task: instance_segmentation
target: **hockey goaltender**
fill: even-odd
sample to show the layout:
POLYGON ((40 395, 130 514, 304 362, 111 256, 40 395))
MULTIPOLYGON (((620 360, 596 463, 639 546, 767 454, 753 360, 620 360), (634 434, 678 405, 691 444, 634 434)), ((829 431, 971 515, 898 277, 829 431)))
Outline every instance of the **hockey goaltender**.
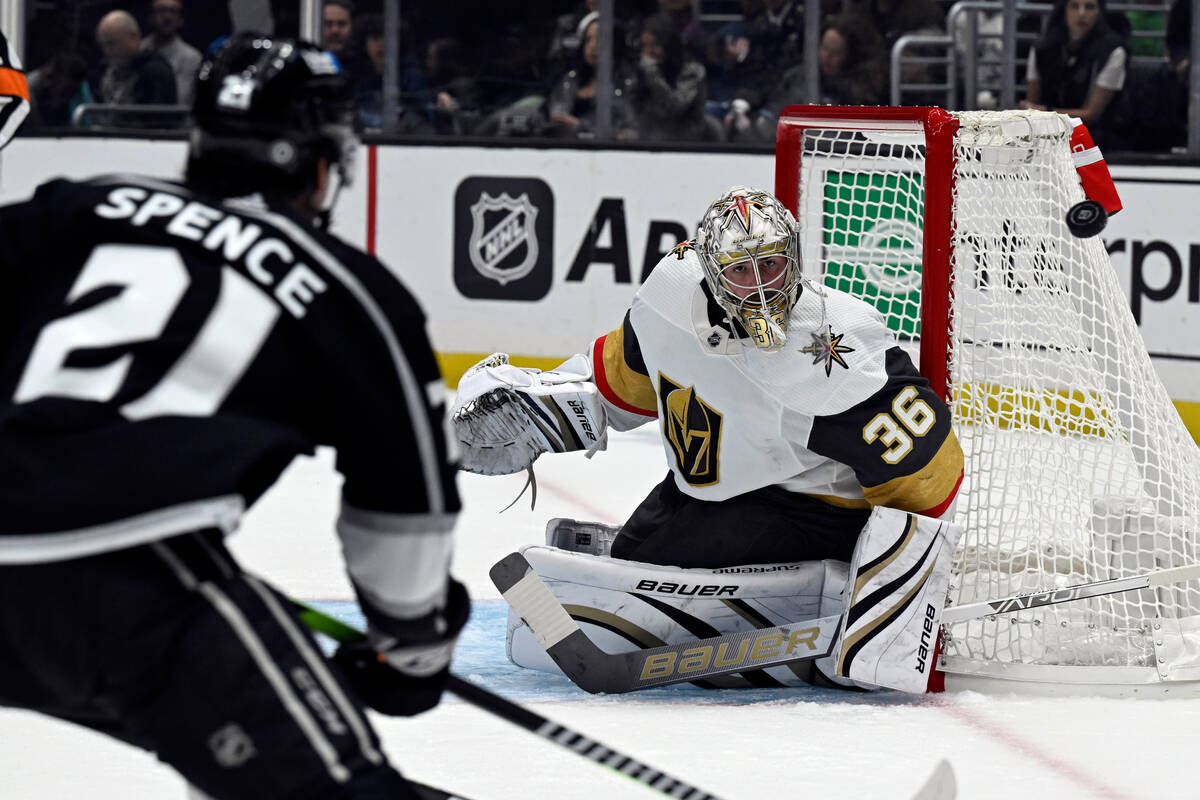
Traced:
MULTIPOLYGON (((802 277, 797 222, 774 196, 753 188, 733 187, 709 206, 694 237, 665 255, 636 294, 620 326, 550 372, 516 367, 503 352, 484 359, 463 375, 452 414, 465 469, 489 475, 526 470, 541 453, 605 449, 608 426, 623 432, 656 419, 671 470, 619 528, 572 520, 550 520, 544 545, 529 546, 493 570, 493 578, 515 606, 528 568, 570 612, 561 630, 578 625, 608 654, 704 640, 726 648, 699 647, 692 655, 707 686, 829 684, 924 691, 958 527, 950 523, 964 462, 948 411, 871 305, 802 277), (775 631, 747 644, 713 638, 813 620, 819 635, 798 638, 775 631), (753 655, 787 649, 784 657, 807 656, 756 670, 753 655), (800 641, 812 652, 789 652, 800 641)), ((565 666, 555 638, 515 611, 508 624, 508 655, 521 666, 553 670, 565 666)), ((671 652, 683 666, 689 650, 671 652)))

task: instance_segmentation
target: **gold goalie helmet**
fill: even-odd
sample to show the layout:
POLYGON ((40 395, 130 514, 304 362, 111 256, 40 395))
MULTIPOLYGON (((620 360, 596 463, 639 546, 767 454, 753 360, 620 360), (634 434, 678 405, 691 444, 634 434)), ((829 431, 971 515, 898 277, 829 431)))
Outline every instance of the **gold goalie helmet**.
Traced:
POLYGON ((758 347, 768 351, 778 350, 785 342, 788 318, 801 290, 798 227, 792 214, 772 195, 753 188, 733 187, 709 207, 700 223, 695 242, 704 269, 705 279, 717 303, 735 319, 739 320, 758 347))

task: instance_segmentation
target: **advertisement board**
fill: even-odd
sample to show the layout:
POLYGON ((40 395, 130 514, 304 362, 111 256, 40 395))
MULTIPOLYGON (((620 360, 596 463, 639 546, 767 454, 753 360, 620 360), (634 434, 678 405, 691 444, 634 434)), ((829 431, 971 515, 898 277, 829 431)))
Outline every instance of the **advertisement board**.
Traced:
MULTIPOLYGON (((774 156, 754 154, 513 147, 393 146, 364 148, 355 183, 345 191, 334 220, 334 232, 374 252, 407 283, 427 311, 429 330, 452 382, 470 361, 498 349, 543 367, 585 348, 593 337, 617 327, 635 290, 663 253, 691 234, 705 206, 730 185, 774 186, 774 156)), ((1113 167, 1126 209, 1111 219, 1102 236, 1155 365, 1173 398, 1200 404, 1200 234, 1194 210, 1200 197, 1200 168, 1113 167)), ((108 139, 25 139, 17 139, 0 157, 0 202, 26 198, 38 183, 56 176, 82 178, 103 172, 129 171, 176 178, 185 162, 185 142, 108 139)), ((901 201, 902 213, 839 231, 829 254, 836 281, 867 280, 896 289, 913 283, 920 239, 918 207, 901 201), (873 274, 862 275, 863 255, 883 250, 893 254, 873 262, 873 274)), ((849 202, 872 202, 880 192, 913 197, 910 175, 889 178, 895 185, 878 185, 850 175, 834 177, 837 194, 849 202)), ((902 303, 916 302, 910 292, 900 292, 902 303)))

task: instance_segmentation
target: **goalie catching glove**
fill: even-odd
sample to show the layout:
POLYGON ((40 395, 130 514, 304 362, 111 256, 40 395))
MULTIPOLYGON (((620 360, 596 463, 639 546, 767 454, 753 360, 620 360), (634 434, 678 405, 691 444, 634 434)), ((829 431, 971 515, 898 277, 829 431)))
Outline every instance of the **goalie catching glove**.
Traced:
POLYGON ((554 370, 545 372, 511 365, 507 353, 494 353, 470 368, 462 377, 451 413, 454 433, 462 448, 461 469, 487 475, 513 474, 526 469, 544 452, 591 451, 606 449, 606 415, 587 360, 583 355, 573 356, 554 370))

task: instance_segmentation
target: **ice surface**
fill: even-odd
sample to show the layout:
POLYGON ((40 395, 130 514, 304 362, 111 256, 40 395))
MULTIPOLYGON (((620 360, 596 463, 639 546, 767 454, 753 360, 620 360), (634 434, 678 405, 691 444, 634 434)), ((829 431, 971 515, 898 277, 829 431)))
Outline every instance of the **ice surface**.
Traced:
MULTIPOLYGON (((1168 798, 1200 797, 1189 763, 1200 734, 1200 700, 1041 699, 960 693, 925 698, 806 689, 710 692, 683 685, 623 696, 588 696, 561 677, 517 669, 503 658, 504 605, 486 575, 491 564, 523 543, 541 542, 546 519, 559 515, 619 523, 666 470, 664 455, 651 428, 614 436, 609 450, 589 461, 577 453, 545 458, 538 464, 539 506, 530 512, 527 495, 510 509, 499 513, 519 492, 525 477, 487 478, 463 474, 459 482, 467 508, 461 519, 454 569, 471 590, 477 607, 456 656, 457 672, 530 707, 535 711, 724 798, 909 798, 943 757, 950 759, 964 800, 1168 798)), ((436 710, 413 720, 374 717, 393 762, 420 780, 460 791, 477 800, 557 798, 615 800, 655 797, 656 793, 449 696, 436 710)), ((0 800, 178 798, 184 797, 182 781, 150 756, 82 729, 19 711, 0 710, 0 800)), ((252 510, 230 545, 247 566, 289 593, 351 620, 357 620, 332 529, 338 482, 329 452, 294 464, 283 481, 252 510)))

